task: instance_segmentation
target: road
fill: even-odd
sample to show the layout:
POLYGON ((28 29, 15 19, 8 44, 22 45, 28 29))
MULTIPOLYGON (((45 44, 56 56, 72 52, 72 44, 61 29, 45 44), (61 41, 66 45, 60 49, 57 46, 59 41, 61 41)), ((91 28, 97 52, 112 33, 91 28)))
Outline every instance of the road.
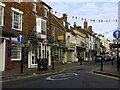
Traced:
POLYGON ((108 77, 100 75, 94 74, 91 72, 92 70, 98 67, 99 63, 90 63, 86 65, 81 65, 81 66, 76 68, 72 68, 60 73, 56 74, 55 74, 40 76, 33 77, 17 80, 7 82, 3 82, 3 88, 118 88, 118 80, 113 78, 108 77))

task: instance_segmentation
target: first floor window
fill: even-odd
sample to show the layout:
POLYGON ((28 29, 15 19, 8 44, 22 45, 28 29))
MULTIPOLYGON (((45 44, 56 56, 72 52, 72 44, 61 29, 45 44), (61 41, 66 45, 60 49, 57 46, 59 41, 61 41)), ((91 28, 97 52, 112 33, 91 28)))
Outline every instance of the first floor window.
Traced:
POLYGON ((11 55, 11 59, 14 60, 21 60, 21 50, 20 43, 16 42, 12 42, 12 45, 11 52, 12 50, 11 55))
POLYGON ((12 28, 16 30, 22 31, 22 12, 17 9, 13 9, 12 14, 12 28))
POLYGON ((0 6, 0 26, 3 26, 3 22, 4 14, 4 7, 0 6))
POLYGON ((44 36, 46 33, 45 34, 46 31, 46 20, 42 20, 41 23, 41 32, 44 36))
POLYGON ((14 1, 20 3, 22 1, 20 0, 16 0, 14 1))
POLYGON ((47 17, 47 8, 44 8, 44 16, 47 17))

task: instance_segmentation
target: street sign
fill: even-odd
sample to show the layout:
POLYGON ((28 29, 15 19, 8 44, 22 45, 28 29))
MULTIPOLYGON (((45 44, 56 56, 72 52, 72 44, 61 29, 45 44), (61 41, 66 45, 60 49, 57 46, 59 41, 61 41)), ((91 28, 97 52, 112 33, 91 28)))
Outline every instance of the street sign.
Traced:
POLYGON ((24 35, 19 34, 17 38, 17 39, 19 42, 23 42, 24 40, 24 35))
POLYGON ((44 45, 47 45, 48 44, 48 40, 46 39, 44 39, 43 42, 44 45))
POLYGON ((113 37, 116 38, 120 38, 120 29, 118 29, 114 32, 113 33, 113 37))

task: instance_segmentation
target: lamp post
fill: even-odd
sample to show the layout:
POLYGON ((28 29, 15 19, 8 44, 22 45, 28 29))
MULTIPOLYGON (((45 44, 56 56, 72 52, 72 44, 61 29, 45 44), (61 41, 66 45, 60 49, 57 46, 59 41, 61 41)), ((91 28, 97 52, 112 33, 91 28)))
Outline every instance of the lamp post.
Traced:
POLYGON ((116 34, 117 40, 117 71, 119 71, 119 51, 118 44, 119 36, 119 32, 117 30, 116 34))

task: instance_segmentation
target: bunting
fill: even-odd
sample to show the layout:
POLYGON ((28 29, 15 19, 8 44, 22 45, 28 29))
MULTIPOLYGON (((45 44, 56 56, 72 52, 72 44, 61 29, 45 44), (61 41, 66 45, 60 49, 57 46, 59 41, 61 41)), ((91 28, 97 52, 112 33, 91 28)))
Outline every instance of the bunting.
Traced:
MULTIPOLYGON (((117 19, 113 19, 111 20, 112 19, 105 20, 107 19, 96 19, 92 18, 94 19, 90 18, 87 18, 75 16, 67 15, 69 19, 73 19, 83 21, 93 22, 100 23, 117 23, 118 21, 117 19)), ((58 15, 62 16, 63 13, 58 13, 60 12, 54 11, 52 9, 52 13, 56 15, 60 14, 58 15)))

